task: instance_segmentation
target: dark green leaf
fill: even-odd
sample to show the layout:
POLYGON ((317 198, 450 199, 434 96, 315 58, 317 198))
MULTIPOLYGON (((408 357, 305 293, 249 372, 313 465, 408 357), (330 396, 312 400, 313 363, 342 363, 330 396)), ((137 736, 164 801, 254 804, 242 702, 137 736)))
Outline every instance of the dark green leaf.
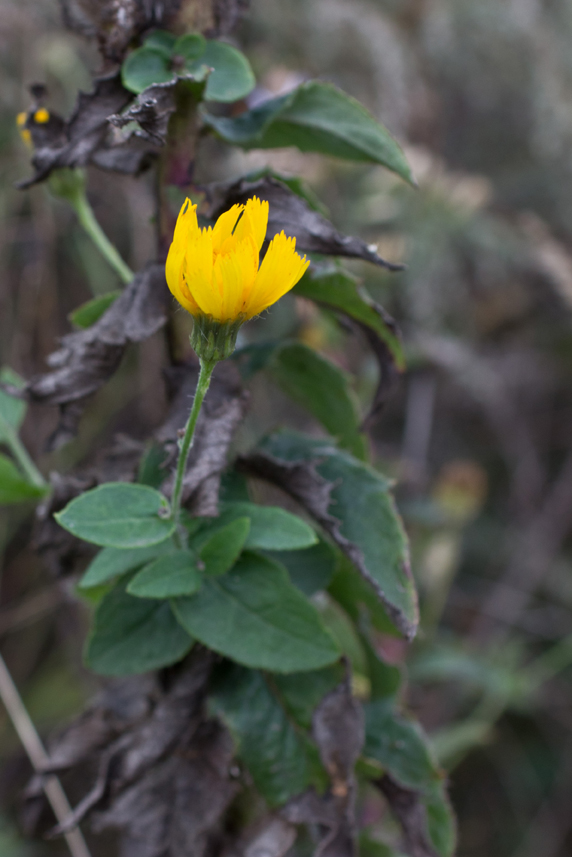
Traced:
POLYGON ((168 458, 168 454, 163 445, 153 443, 147 448, 142 457, 140 462, 138 471, 137 482, 158 489, 168 474, 165 468, 165 464, 168 458))
POLYGON ((324 82, 312 81, 302 85, 287 95, 274 99, 235 118, 218 118, 208 114, 204 121, 223 139, 246 149, 294 146, 305 152, 318 152, 346 159, 383 165, 409 182, 414 183, 410 169, 400 146, 383 125, 376 120, 360 103, 332 85, 324 82))
POLYGON ((427 813, 427 827, 431 841, 441 857, 450 857, 455 850, 456 832, 454 819, 443 781, 443 775, 437 766, 428 745, 428 740, 418 724, 395 711, 391 699, 373 701, 365 706, 366 728, 365 756, 373 758, 403 787, 418 791, 427 813))
POLYGON ((327 588, 333 576, 336 566, 337 558, 334 549, 321 539, 318 543, 304 550, 296 551, 271 551, 267 553, 271 558, 285 566, 288 571, 291 580, 305 595, 310 596, 316 592, 327 588))
POLYGON ((360 432, 357 408, 348 383, 348 376, 342 370, 307 346, 301 343, 288 343, 275 351, 269 365, 270 372, 277 383, 292 399, 300 404, 316 417, 332 436, 336 438, 341 446, 347 449, 358 458, 363 459, 367 456, 364 436, 360 432))
POLYGON ((168 513, 168 503, 162 494, 147 486, 127 483, 107 483, 83 494, 73 500, 60 512, 54 515, 59 524, 74 535, 87 541, 106 547, 132 548, 149 546, 166 540, 173 532, 175 528, 173 520, 159 515, 168 513))
POLYGON ((207 43, 204 37, 199 33, 189 33, 181 36, 175 41, 172 50, 172 54, 176 56, 182 57, 186 60, 191 61, 195 61, 199 59, 204 55, 207 43))
POLYGON ((124 62, 122 68, 122 82, 126 89, 137 94, 154 84, 167 82, 173 79, 174 74, 167 54, 162 50, 145 46, 134 50, 124 62))
POLYGON ((256 787, 272 807, 281 805, 293 796, 302 792, 310 783, 311 769, 304 740, 290 721, 280 703, 261 674, 235 666, 224 671, 217 680, 210 700, 212 712, 217 714, 225 723, 236 741, 238 753, 249 771, 256 787))
POLYGON ((189 598, 177 599, 174 603, 176 614, 184 628, 193 636, 210 648, 246 666, 277 672, 287 672, 312 670, 334 662, 339 656, 339 651, 332 637, 325 629, 316 610, 290 582, 286 570, 266 558, 250 553, 244 553, 232 570, 224 576, 206 579, 200 592, 189 598))
POLYGON ((371 702, 364 706, 366 722, 366 736, 364 755, 375 759, 404 787, 414 789, 422 789, 429 783, 439 779, 439 773, 427 745, 427 740, 416 723, 397 713, 391 700, 383 699, 371 702))
POLYGON ((244 546, 250 529, 250 520, 246 516, 235 520, 224 526, 212 535, 200 551, 200 557, 205 565, 205 575, 212 577, 216 577, 226 573, 234 565, 244 546))
POLYGON ((319 670, 285 675, 274 675, 273 681, 285 706, 295 720, 304 728, 310 728, 314 710, 325 695, 339 685, 345 675, 345 667, 339 663, 319 670))
POLYGON ((380 699, 395 698, 401 684, 402 678, 401 670, 396 666, 384 662, 377 654, 367 637, 360 634, 362 647, 366 655, 368 670, 368 674, 370 681, 370 697, 372 701, 380 699))
POLYGON ((81 305, 72 312, 68 317, 73 324, 83 329, 88 328, 94 324, 98 320, 121 293, 119 290, 110 292, 92 299, 81 305))
POLYGON ((177 40, 176 36, 172 33, 164 30, 157 30, 150 35, 146 37, 144 43, 145 47, 154 49, 162 53, 166 58, 170 58, 172 54, 176 52, 174 49, 181 39, 177 40))
POLYGON ((128 572, 141 567, 157 557, 173 550, 173 543, 169 540, 153 546, 144 548, 122 549, 106 547, 99 551, 88 567, 78 585, 80 589, 88 589, 101 586, 128 572))
POLYGON ((235 501, 242 502, 249 502, 249 497, 248 484, 246 478, 235 470, 231 469, 226 471, 222 474, 219 496, 222 502, 231 502, 235 501))
POLYGON ((199 550, 210 535, 238 518, 247 517, 250 521, 250 529, 245 544, 245 548, 267 550, 296 550, 308 547, 317 542, 317 537, 313 529, 298 517, 278 507, 262 506, 247 502, 226 502, 220 504, 221 513, 218 519, 194 519, 193 525, 199 527, 194 539, 194 545, 199 550))
MULTIPOLYGON (((247 58, 240 51, 228 44, 217 41, 207 41, 205 51, 200 57, 200 64, 205 65, 213 69, 208 77, 204 97, 206 101, 227 102, 233 102, 243 98, 251 92, 255 85, 255 78, 247 58)), ((191 66, 187 68, 191 72, 195 69, 191 66)))
POLYGON ((141 673, 161 668, 181 660, 191 648, 193 641, 177 622, 168 602, 141 599, 130 596, 125 591, 124 586, 120 584, 104 597, 96 610, 93 629, 88 642, 86 653, 86 663, 94 671, 103 675, 124 675, 141 673))
POLYGON ((390 491, 391 483, 375 470, 327 441, 321 441, 292 431, 281 431, 267 438, 259 446, 253 460, 258 473, 274 480, 299 500, 327 531, 332 539, 351 560, 382 601, 392 620, 401 631, 409 637, 414 635, 418 621, 417 597, 410 570, 406 537, 390 491))
MULTIPOLYGON (((6 435, 6 431, 18 431, 25 417, 27 406, 25 401, 17 398, 6 393, 0 389, 0 441, 6 435)), ((25 385, 24 381, 16 372, 5 366, 0 372, 0 382, 21 388, 25 385)))
POLYGON ((336 641, 343 654, 349 659, 354 673, 358 673, 363 676, 367 676, 367 659, 360 639, 353 624, 348 615, 337 602, 327 596, 320 600, 320 614, 324 623, 336 641))
POLYGON ((365 615, 374 629, 387 634, 398 635, 398 631, 388 616, 383 606, 372 587, 368 583, 359 573, 347 557, 341 557, 339 561, 333 578, 328 588, 331 595, 337 600, 356 623, 365 615))
POLYGON ((293 294, 309 299, 344 313, 356 321, 372 329, 389 348, 399 369, 404 369, 405 363, 401 343, 386 321, 383 310, 369 296, 353 276, 336 267, 324 267, 307 271, 293 290, 293 294))
POLYGON ((192 552, 179 549, 156 559, 143 568, 132 578, 127 587, 127 593, 142 598, 149 598, 162 599, 188 595, 192 595, 200 589, 202 578, 197 566, 197 558, 192 552))
POLYGON ((0 504, 11 504, 41 498, 46 494, 45 489, 37 486, 27 481, 11 460, 4 455, 0 455, 0 504))

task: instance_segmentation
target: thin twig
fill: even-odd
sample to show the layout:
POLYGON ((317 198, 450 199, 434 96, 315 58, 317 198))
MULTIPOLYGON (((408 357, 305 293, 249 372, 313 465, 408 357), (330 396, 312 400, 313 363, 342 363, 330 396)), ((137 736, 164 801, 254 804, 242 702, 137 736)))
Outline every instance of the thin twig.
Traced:
MULTIPOLYGON (((2 657, 0 655, 0 696, 16 731, 27 753, 34 770, 40 775, 49 763, 49 757, 34 726, 2 657)), ((57 821, 61 824, 71 814, 71 808, 64 791, 58 778, 54 774, 43 776, 43 789, 56 817, 57 821)), ((72 857, 90 857, 90 853, 81 831, 77 828, 64 834, 68 846, 72 857)))

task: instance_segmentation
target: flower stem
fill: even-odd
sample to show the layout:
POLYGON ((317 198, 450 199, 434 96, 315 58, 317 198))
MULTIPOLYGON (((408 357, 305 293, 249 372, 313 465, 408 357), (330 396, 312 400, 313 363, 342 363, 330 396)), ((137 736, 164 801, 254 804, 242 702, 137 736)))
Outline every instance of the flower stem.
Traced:
POLYGON ((204 398, 208 390, 216 361, 207 361, 200 358, 200 370, 194 400, 180 445, 177 467, 171 505, 171 517, 179 524, 184 478, 189 454, 192 446, 195 429, 204 398))
POLYGON ((29 454, 16 433, 3 417, 0 413, 0 442, 4 442, 10 449, 25 474, 32 484, 39 488, 46 488, 47 484, 39 470, 34 463, 29 454))
POLYGON ((49 186, 52 193, 67 200, 74 209, 81 225, 102 255, 123 281, 128 285, 134 277, 134 273, 125 262, 115 247, 106 236, 97 220, 87 197, 85 187, 85 176, 83 170, 62 168, 54 171, 50 177, 49 186))
POLYGON ((80 223, 95 245, 124 283, 129 284, 134 277, 134 273, 124 261, 115 247, 106 236, 96 218, 84 191, 74 196, 70 201, 76 212, 80 223))

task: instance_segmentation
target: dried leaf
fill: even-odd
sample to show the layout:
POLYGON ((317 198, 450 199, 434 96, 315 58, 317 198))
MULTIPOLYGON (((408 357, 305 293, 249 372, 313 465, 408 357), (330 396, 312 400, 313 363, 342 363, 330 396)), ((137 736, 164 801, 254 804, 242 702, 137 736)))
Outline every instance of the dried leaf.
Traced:
POLYGON ((375 783, 386 798, 394 814, 402 827, 404 838, 404 850, 411 857, 439 857, 428 840, 426 812, 419 792, 399 785, 390 775, 386 774, 375 783))
POLYGON ((207 191, 210 202, 209 216, 214 219, 236 203, 245 203, 247 199, 254 195, 269 202, 270 209, 268 227, 268 233, 270 237, 283 229, 288 234, 296 237, 298 249, 308 252, 362 259, 390 270, 401 270, 404 266, 391 263, 383 259, 376 253, 375 248, 356 238, 344 235, 336 230, 330 222, 318 212, 310 207, 305 200, 293 192, 282 182, 271 176, 265 176, 256 180, 244 178, 234 182, 209 186, 207 191))
POLYGON ((160 83, 150 86, 138 95, 133 104, 123 113, 109 116, 110 123, 118 128, 122 128, 131 122, 136 122, 142 130, 134 132, 133 136, 147 141, 159 146, 165 144, 169 119, 176 109, 176 89, 180 78, 176 78, 165 83, 160 83))
POLYGON ((154 152, 148 144, 143 147, 140 140, 125 140, 112 130, 107 118, 120 111, 132 100, 132 95, 122 85, 120 75, 115 73, 96 79, 92 93, 80 93, 72 115, 67 122, 50 111, 49 122, 39 124, 33 121, 33 116, 38 103, 45 101, 45 92, 34 89, 36 102, 29 111, 26 126, 31 133, 34 146, 32 161, 35 172, 33 176, 18 183, 19 188, 26 188, 47 178, 54 169, 62 168, 82 167, 91 163, 106 169, 133 174, 137 174, 149 164, 154 152))
MULTIPOLYGON (((84 773, 97 769, 96 778, 70 818, 55 833, 67 829, 88 812, 97 831, 115 827, 121 833, 121 854, 142 857, 183 857, 203 854, 237 788, 229 775, 234 751, 232 739, 218 722, 204 719, 203 704, 213 659, 212 653, 198 647, 184 670, 171 678, 166 690, 152 676, 111 682, 87 712, 50 745, 51 770, 70 768, 80 775, 78 779, 89 782, 84 773), (97 815, 91 812, 97 803, 97 815)), ((30 788, 30 798, 36 795, 37 789, 30 788)))
POLYGON ((345 680, 330 692, 324 696, 314 713, 312 727, 313 736, 319 749, 322 761, 331 778, 333 795, 340 798, 347 798, 354 784, 354 767, 364 742, 364 717, 362 708, 351 692, 349 669, 345 680))
MULTIPOLYGON (((89 328, 66 335, 61 341, 62 347, 48 357, 47 361, 54 371, 33 378, 21 389, 5 385, 8 392, 18 397, 43 404, 67 406, 71 403, 77 403, 98 390, 115 372, 128 344, 144 340, 161 328, 166 320, 164 309, 166 290, 163 265, 149 265, 135 277, 133 281, 95 324, 89 328)), ((64 437, 68 437, 79 417, 81 410, 77 408, 65 411, 64 437)))

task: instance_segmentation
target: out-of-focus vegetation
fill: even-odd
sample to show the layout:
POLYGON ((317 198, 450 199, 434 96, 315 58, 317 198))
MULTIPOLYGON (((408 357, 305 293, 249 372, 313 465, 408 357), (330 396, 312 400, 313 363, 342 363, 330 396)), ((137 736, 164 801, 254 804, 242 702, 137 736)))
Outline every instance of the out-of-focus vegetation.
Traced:
MULTIPOLYGON (((572 563, 569 540, 572 516, 572 6, 564 0, 369 0, 255 0, 238 36, 266 90, 278 95, 307 77, 324 77, 360 99, 403 141, 420 189, 412 191, 380 169, 327 160, 289 150, 238 154, 209 139, 197 181, 221 179, 267 165, 303 176, 328 205, 339 228, 378 244, 382 256, 408 264, 403 274, 381 274, 355 262, 353 269, 396 318, 403 332, 409 367, 373 432, 376 456, 396 477, 422 599, 422 635, 410 650, 393 638, 381 639, 387 657, 409 671, 408 703, 435 739, 459 821, 459 854, 465 857, 566 857, 572 846, 572 670, 572 563)), ((98 60, 90 47, 62 29, 56 1, 2 0, 0 8, 0 216, 0 362, 28 377, 39 371, 56 338, 69 330, 68 313, 91 296, 117 288, 113 274, 84 237, 70 209, 49 196, 44 185, 22 194, 12 183, 28 174, 27 153, 16 129, 15 116, 28 103, 27 84, 40 79, 48 85, 53 106, 67 114, 98 60)), ((71 600, 66 601, 28 547, 28 508, 16 507, 0 516, 0 544, 6 547, 0 593, 0 644, 40 731, 47 732, 76 713, 93 689, 93 679, 82 670, 78 650, 84 619, 71 600)), ((144 437, 160 418, 162 340, 153 337, 128 357, 117 376, 92 401, 82 421, 79 438, 55 454, 42 452, 58 416, 49 410, 31 407, 24 428, 25 443, 44 468, 64 471, 83 458, 94 440, 123 430, 144 437)), ((100 221, 135 271, 147 261, 153 241, 151 178, 137 181, 98 173, 90 175, 90 197, 100 221)), ((376 380, 374 361, 302 300, 284 300, 265 324, 264 339, 287 328, 359 376, 356 393, 365 406, 376 380)), ((0 855, 8 857, 65 853, 63 844, 20 845, 14 822, 17 791, 29 772, 4 713, 0 711, 0 855)), ((292 405, 268 385, 243 429, 243 441, 275 425, 292 405)), ((359 809, 374 826, 382 805, 372 798, 359 809)))

